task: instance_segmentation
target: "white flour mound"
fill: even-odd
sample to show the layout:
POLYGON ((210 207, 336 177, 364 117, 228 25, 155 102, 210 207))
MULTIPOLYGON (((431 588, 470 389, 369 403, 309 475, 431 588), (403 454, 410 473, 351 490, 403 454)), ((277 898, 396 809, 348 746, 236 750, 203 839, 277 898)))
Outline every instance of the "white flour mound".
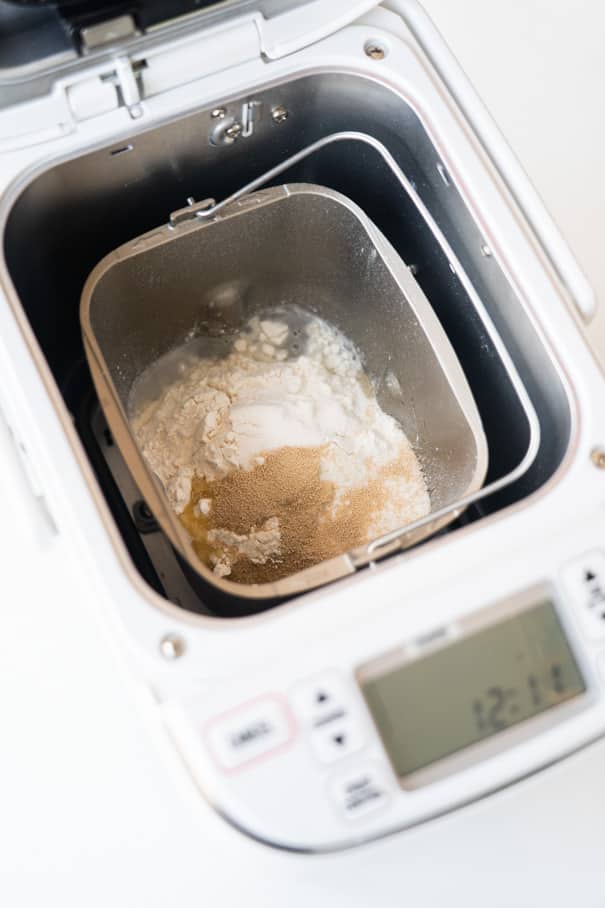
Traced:
POLYGON ((244 557, 257 564, 264 564, 271 556, 279 553, 280 549, 281 536, 278 517, 271 517, 264 522, 260 529, 253 529, 247 534, 238 534, 232 531, 222 528, 213 529, 208 532, 208 541, 220 554, 212 555, 213 571, 218 576, 226 576, 231 573, 232 566, 235 561, 244 557))
MULTIPOLYGON (((263 462, 262 453, 288 446, 305 447, 326 446, 321 461, 321 478, 333 482, 338 493, 364 485, 411 447, 397 422, 381 409, 369 386, 356 352, 340 332, 310 314, 305 324, 301 355, 294 356, 287 346, 292 339, 289 326, 278 318, 252 318, 225 358, 196 360, 160 397, 134 414, 132 423, 140 449, 165 488, 174 511, 179 515, 189 502, 193 475, 213 481, 238 468, 249 469, 263 462)), ((420 469, 412 480, 390 481, 389 507, 372 522, 372 538, 429 514, 430 500, 420 469)), ((247 557, 263 557, 262 547, 269 543, 251 539, 225 540, 223 545, 246 552, 247 557)), ((272 553, 279 547, 279 527, 261 528, 272 537, 272 553)), ((229 564, 214 567, 217 573, 228 573, 229 564)))

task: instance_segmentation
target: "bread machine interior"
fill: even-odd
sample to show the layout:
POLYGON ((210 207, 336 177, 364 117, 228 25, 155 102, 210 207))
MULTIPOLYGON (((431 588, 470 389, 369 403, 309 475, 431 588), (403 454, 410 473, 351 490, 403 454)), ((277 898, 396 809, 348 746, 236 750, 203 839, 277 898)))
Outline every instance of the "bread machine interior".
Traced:
MULTIPOLYGON (((254 94, 260 114, 250 135, 232 144, 218 141, 216 111, 206 109, 132 136, 128 145, 103 147, 47 168, 28 184, 13 206, 6 228, 6 260, 19 298, 65 402, 134 566, 146 583, 167 600, 193 612, 230 618, 272 607, 282 596, 253 601, 235 596, 209 597, 148 508, 105 420, 86 364, 78 314, 81 291, 91 269, 111 250, 167 223, 170 213, 185 208, 187 198, 224 200, 249 182, 285 161, 288 167, 268 181, 268 186, 292 183, 320 185, 349 198, 375 224, 410 269, 443 328, 463 370, 480 417, 488 447, 488 470, 482 494, 455 507, 436 544, 446 546, 450 535, 530 496, 554 474, 568 447, 571 421, 569 401, 557 368, 515 290, 488 251, 466 203, 445 172, 423 122, 402 97, 384 85, 356 75, 334 72, 303 76, 254 94), (31 269, 22 251, 27 246, 37 249, 37 268, 31 269), (270 116, 277 105, 289 114, 281 119, 270 116), (295 155, 314 145, 313 154, 295 155)), ((384 555, 414 558, 413 549, 401 556, 402 538, 393 538, 380 551, 366 550, 350 563, 352 573, 384 555)), ((250 100, 248 95, 230 101, 229 108, 237 111, 250 100)))

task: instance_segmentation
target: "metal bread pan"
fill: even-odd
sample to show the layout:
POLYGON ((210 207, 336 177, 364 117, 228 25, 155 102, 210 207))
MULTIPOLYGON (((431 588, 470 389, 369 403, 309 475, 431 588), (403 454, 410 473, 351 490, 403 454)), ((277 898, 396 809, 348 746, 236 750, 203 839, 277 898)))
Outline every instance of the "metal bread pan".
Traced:
MULTIPOLYGON (((241 198, 207 221, 185 216, 121 246, 103 259, 91 273, 82 292, 80 313, 85 349, 99 398, 115 440, 153 514, 176 549, 201 582, 202 596, 277 601, 353 573, 354 563, 347 553, 275 582, 247 586, 217 577, 196 555, 188 535, 170 507, 162 487, 147 466, 131 432, 127 414, 133 384, 154 361, 196 335, 231 336, 255 313, 265 311, 272 302, 303 307, 340 329, 360 350, 366 372, 374 383, 381 406, 399 422, 420 460, 430 493, 432 511, 438 511, 481 487, 487 470, 487 446, 478 412, 464 375, 451 346, 430 305, 403 261, 362 210, 346 197, 323 186, 292 184, 266 189, 241 198)), ((422 527, 407 543, 416 543, 457 516, 452 512, 422 527)))

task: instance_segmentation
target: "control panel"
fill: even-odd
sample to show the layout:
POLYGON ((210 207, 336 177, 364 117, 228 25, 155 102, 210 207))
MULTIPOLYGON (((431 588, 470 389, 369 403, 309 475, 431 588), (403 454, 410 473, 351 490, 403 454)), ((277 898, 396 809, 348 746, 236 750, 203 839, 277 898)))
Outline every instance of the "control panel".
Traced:
POLYGON ((264 841, 292 850, 323 851, 348 847, 426 821, 532 773, 599 737, 605 730, 598 638, 605 639, 605 554, 596 551, 571 562, 562 571, 562 591, 543 585, 470 613, 462 619, 412 640, 402 639, 381 653, 359 653, 351 663, 311 672, 307 677, 283 676, 247 684, 249 695, 236 700, 233 695, 166 706, 166 720, 193 774, 208 800, 239 828, 264 841))

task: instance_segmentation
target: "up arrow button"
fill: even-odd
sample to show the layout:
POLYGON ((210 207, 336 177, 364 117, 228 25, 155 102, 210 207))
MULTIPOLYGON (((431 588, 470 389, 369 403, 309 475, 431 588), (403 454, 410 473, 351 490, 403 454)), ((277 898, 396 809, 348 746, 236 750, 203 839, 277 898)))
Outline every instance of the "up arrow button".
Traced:
POLYGON ((298 717, 304 724, 309 723, 313 725, 324 720, 328 714, 335 712, 343 713, 347 711, 350 702, 355 695, 341 676, 334 672, 327 672, 314 678, 311 678, 296 685, 291 694, 291 702, 298 717))

